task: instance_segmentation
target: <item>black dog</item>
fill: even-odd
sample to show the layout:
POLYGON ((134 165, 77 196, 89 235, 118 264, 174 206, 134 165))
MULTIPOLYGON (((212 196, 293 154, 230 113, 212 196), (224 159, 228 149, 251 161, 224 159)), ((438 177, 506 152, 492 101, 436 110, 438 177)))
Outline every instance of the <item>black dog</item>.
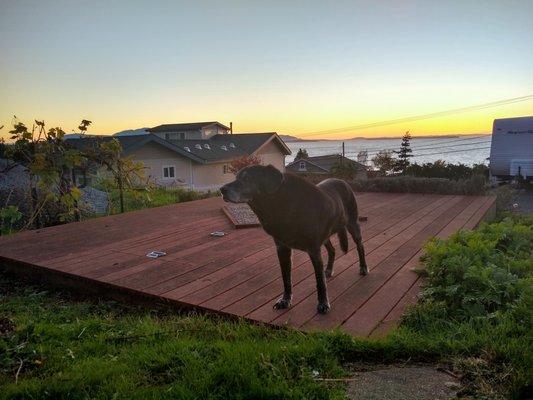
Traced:
POLYGON ((236 203, 248 203, 258 217, 265 231, 273 237, 276 244, 284 286, 284 294, 273 306, 277 309, 287 308, 291 305, 292 295, 291 272, 291 249, 299 249, 308 252, 313 265, 317 283, 318 301, 318 313, 327 313, 330 307, 326 288, 325 277, 333 275, 333 265, 336 251, 329 238, 334 234, 338 235, 341 249, 346 253, 348 249, 347 229, 356 243, 360 262, 360 275, 366 275, 368 270, 366 265, 360 227, 358 223, 358 211, 354 193, 347 183, 338 179, 326 179, 316 186, 293 174, 283 174, 273 166, 268 166, 250 166, 243 169, 236 175, 236 180, 224 186, 220 189, 225 201, 236 203), (327 268, 324 272, 321 250, 322 244, 326 247, 328 255, 327 268))

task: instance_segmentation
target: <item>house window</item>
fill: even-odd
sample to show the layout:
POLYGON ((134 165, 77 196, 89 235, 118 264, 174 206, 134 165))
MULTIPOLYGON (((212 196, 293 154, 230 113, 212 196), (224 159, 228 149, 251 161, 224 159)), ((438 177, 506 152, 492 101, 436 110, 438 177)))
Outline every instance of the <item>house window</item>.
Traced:
POLYGON ((163 168, 163 179, 170 179, 175 178, 175 167, 173 166, 166 166, 164 167, 163 168))
POLYGON ((306 171, 306 163, 302 161, 302 162, 299 163, 299 171, 306 171))
POLYGON ((185 132, 168 132, 166 133, 165 134, 165 139, 168 140, 184 140, 186 136, 185 132))
POLYGON ((224 174, 228 174, 230 173, 230 169, 228 164, 224 164, 223 167, 223 172, 224 174))

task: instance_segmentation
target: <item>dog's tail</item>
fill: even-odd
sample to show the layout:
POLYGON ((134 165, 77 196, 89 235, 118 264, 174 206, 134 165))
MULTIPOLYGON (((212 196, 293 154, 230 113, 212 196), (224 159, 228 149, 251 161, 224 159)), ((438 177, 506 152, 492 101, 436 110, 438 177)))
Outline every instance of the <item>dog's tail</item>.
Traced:
POLYGON ((348 252, 348 238, 346 228, 344 228, 344 227, 340 229, 337 234, 338 236, 340 246, 343 252, 346 253, 348 252))

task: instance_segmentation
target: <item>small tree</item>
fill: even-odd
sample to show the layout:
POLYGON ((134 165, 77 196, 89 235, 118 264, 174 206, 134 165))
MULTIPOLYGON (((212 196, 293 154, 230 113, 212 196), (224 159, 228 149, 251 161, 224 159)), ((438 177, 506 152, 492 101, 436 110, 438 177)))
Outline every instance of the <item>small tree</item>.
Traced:
POLYGON ((357 153, 357 162, 362 163, 360 164, 366 165, 366 164, 368 160, 368 151, 364 150, 357 153))
POLYGON ((389 150, 381 150, 372 158, 372 162, 377 169, 379 170, 382 175, 387 175, 395 166, 396 162, 393 156, 393 152, 389 150))
POLYGON ((229 168, 230 172, 231 172, 236 175, 240 170, 248 166, 253 165, 260 165, 262 160, 258 157, 253 155, 246 155, 239 158, 234 159, 230 164, 229 168))
POLYGON ((72 183, 70 171, 84 162, 80 151, 67 147, 64 140, 65 131, 58 127, 46 130, 44 121, 36 120, 30 131, 23 122, 15 122, 13 129, 9 132, 14 143, 5 149, 5 156, 10 162, 4 172, 18 165, 23 166, 28 174, 28 194, 29 214, 27 218, 26 228, 57 224, 59 222, 70 220, 77 215, 77 201, 82 194, 72 183))
POLYGON ((404 135, 402 139, 402 144, 401 142, 400 150, 395 152, 399 155, 398 156, 394 169, 395 172, 405 173, 406 170, 410 164, 409 160, 412 156, 412 150, 410 147, 410 143, 411 137, 408 130, 404 135))
POLYGON ((358 171, 357 165, 351 162, 345 162, 338 162, 332 166, 330 172, 335 176, 341 179, 345 180, 350 181, 354 179, 358 171))
POLYGON ((143 172, 145 167, 142 162, 135 162, 131 156, 124 156, 122 153, 122 147, 120 143, 117 139, 113 138, 112 140, 104 141, 96 139, 96 145, 88 148, 85 153, 90 160, 104 166, 111 174, 118 190, 119 194, 119 204, 121 213, 125 212, 124 197, 124 192, 127 188, 131 189, 135 187, 136 183, 142 181, 144 178, 143 172))
POLYGON ((309 158, 309 155, 306 149, 304 149, 300 148, 297 153, 295 159, 296 160, 301 159, 305 159, 309 158))

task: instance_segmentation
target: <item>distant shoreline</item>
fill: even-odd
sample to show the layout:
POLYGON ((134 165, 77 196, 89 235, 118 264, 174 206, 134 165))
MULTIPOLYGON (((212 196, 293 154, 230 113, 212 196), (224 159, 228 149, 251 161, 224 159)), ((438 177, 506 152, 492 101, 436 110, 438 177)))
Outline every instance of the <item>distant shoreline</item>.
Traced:
MULTIPOLYGON (((330 141, 343 141, 366 140, 373 140, 396 139, 402 139, 403 136, 391 136, 369 137, 356 137, 344 139, 308 139, 293 137, 290 139, 285 139, 284 136, 286 135, 279 135, 287 142, 307 142, 330 141)), ((490 136, 492 133, 475 133, 473 134, 458 134, 436 135, 427 135, 411 136, 411 139, 433 139, 456 138, 472 136, 490 136)))

